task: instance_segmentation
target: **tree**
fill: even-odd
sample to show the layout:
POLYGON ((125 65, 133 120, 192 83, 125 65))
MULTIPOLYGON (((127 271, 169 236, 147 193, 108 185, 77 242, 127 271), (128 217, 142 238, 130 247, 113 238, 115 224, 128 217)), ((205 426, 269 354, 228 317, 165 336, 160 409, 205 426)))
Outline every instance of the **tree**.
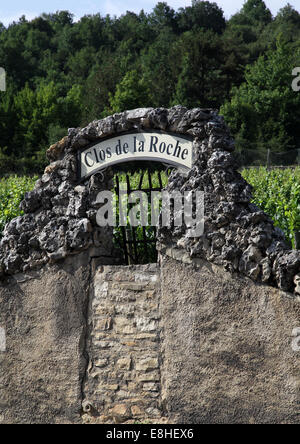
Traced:
POLYGON ((109 101, 110 95, 114 93, 117 85, 122 79, 122 72, 119 59, 113 54, 105 50, 98 52, 97 57, 99 60, 92 69, 84 85, 84 94, 82 94, 81 108, 82 112, 82 119, 81 124, 85 125, 91 121, 102 117, 105 109, 109 109, 109 101))
POLYGON ((158 34, 161 30, 165 28, 169 28, 169 30, 176 31, 177 27, 176 17, 174 9, 170 8, 166 2, 159 2, 155 7, 152 12, 149 16, 149 21, 151 25, 158 34))
POLYGON ((269 37, 266 33, 266 30, 272 26, 273 22, 271 12, 266 6, 263 0, 247 0, 240 11, 236 14, 232 16, 228 22, 225 34, 228 36, 241 42, 242 47, 246 48, 246 60, 250 63, 254 63, 260 55, 262 55, 267 50, 270 43, 269 37))
MULTIPOLYGON (((141 69, 144 83, 149 85, 149 93, 151 104, 151 106, 158 107, 163 106, 167 107, 171 102, 175 87, 178 73, 178 69, 177 65, 173 70, 173 62, 172 58, 176 57, 172 48, 176 42, 178 37, 168 28, 164 28, 149 48, 145 49, 140 57, 141 69)), ((180 59, 178 55, 176 59, 180 59)))
POLYGON ((247 0, 243 6, 240 12, 236 14, 231 18, 231 22, 238 25, 256 25, 260 24, 262 25, 266 25, 272 21, 272 15, 270 10, 266 6, 265 2, 262 0, 247 0))
POLYGON ((146 107, 151 105, 150 96, 148 85, 144 83, 138 70, 133 70, 128 72, 117 86, 116 91, 114 95, 110 94, 109 107, 106 114, 121 112, 128 109, 134 109, 140 107, 146 107))
POLYGON ((273 32, 273 38, 277 38, 281 33, 285 41, 296 42, 295 48, 298 45, 300 36, 300 16, 299 12, 294 9, 289 3, 284 8, 280 9, 274 21, 273 26, 270 30, 270 32, 273 32))
POLYGON ((7 88, 5 93, 0 93, 0 148, 5 149, 7 154, 10 155, 12 152, 12 140, 14 136, 15 129, 17 125, 17 119, 15 114, 14 103, 14 98, 16 93, 16 89, 11 80, 8 83, 7 88))
POLYGON ((84 83, 89 74, 92 67, 95 63, 95 49, 91 48, 84 47, 72 55, 70 55, 66 64, 66 68, 68 69, 68 76, 73 84, 76 83, 84 83))
POLYGON ((48 142, 46 137, 48 126, 59 119, 58 91, 54 83, 40 85, 37 91, 33 91, 28 84, 15 96, 14 101, 15 112, 18 123, 17 130, 14 137, 14 143, 16 147, 23 146, 23 155, 31 156, 37 148, 41 149, 46 147, 48 142))
POLYGON ((55 13, 48 14, 44 13, 41 17, 52 24, 53 27, 56 31, 66 26, 69 26, 73 24, 74 15, 68 11, 66 10, 60 10, 62 11, 58 11, 55 13))
POLYGON ((266 6, 265 2, 262 0, 247 0, 243 7, 241 11, 241 13, 250 18, 254 22, 258 22, 266 24, 271 22, 272 18, 272 15, 270 11, 266 6))
POLYGON ((294 25, 299 26, 300 24, 300 16, 299 12, 295 10, 295 8, 288 3, 285 7, 281 8, 278 12, 276 19, 277 22, 282 22, 284 23, 289 22, 294 25))
POLYGON ((241 150, 250 148, 263 151, 269 149, 273 151, 287 151, 298 147, 300 140, 300 131, 298 122, 300 118, 300 96, 291 89, 291 73, 297 56, 287 44, 278 39, 276 50, 269 50, 265 56, 261 56, 254 65, 247 67, 245 77, 247 81, 238 88, 233 89, 232 99, 224 104, 221 110, 225 117, 238 141, 238 148, 241 150))
POLYGON ((192 0, 192 7, 180 8, 177 19, 178 21, 180 31, 183 32, 188 31, 194 29, 200 29, 211 30, 219 34, 222 34, 226 26, 226 22, 221 8, 219 8, 217 4, 208 1, 196 0, 192 0))
POLYGON ((219 36, 209 31, 199 31, 195 34, 194 32, 186 32, 181 38, 175 46, 174 53, 177 48, 177 54, 176 63, 180 60, 180 69, 173 99, 173 104, 182 104, 191 107, 218 107, 222 103, 223 93, 223 79, 221 69, 223 61, 223 47, 219 36))

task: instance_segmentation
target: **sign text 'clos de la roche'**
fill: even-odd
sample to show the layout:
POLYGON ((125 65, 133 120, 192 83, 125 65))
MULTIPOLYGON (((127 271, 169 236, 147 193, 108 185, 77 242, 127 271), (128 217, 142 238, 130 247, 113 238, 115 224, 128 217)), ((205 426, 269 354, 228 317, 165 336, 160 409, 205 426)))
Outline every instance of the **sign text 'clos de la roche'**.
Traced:
POLYGON ((104 140, 86 149, 80 153, 80 180, 102 169, 115 164, 139 160, 143 160, 156 161, 188 169, 192 168, 192 138, 185 137, 172 134, 153 132, 147 132, 138 133, 127 134, 104 140))

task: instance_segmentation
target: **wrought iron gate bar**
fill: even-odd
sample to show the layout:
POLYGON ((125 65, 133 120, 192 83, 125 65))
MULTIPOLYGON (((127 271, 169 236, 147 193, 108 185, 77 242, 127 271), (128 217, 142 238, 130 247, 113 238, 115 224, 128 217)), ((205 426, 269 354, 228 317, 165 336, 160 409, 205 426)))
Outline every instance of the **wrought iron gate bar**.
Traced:
MULTIPOLYGON (((156 250, 156 227, 141 227, 141 231, 138 236, 138 229, 139 228, 127 225, 126 227, 120 225, 121 238, 119 237, 115 238, 123 253, 124 260, 127 265, 131 264, 135 264, 153 262, 153 258, 157 255, 156 250), (141 235, 141 239, 137 238, 141 235)), ((163 187, 161 175, 160 171, 154 171, 153 174, 157 172, 159 184, 159 187, 153 187, 153 183, 150 169, 142 170, 137 189, 132 189, 131 186, 129 173, 126 173, 125 177, 126 185, 126 190, 120 188, 120 179, 118 173, 115 174, 115 192, 119 197, 120 190, 128 196, 133 192, 143 191, 147 194, 156 191, 161 191, 163 187), (146 173, 148 180, 148 186, 143 189, 143 183, 146 173)))
POLYGON ((141 190, 142 188, 142 186, 144 175, 145 172, 143 170, 142 172, 139 184, 138 190, 141 190))
POLYGON ((161 176, 161 173, 162 172, 158 171, 158 176, 160 188, 162 191, 163 187, 161 176))

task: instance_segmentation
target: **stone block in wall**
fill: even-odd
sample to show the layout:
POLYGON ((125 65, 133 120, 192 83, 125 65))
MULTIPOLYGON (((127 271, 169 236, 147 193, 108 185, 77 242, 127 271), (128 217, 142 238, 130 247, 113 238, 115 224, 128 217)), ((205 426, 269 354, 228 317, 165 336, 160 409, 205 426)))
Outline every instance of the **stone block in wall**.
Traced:
POLYGON ((88 319, 91 327, 87 350, 90 362, 88 375, 84 385, 84 397, 93 407, 93 419, 84 417, 84 422, 124 422, 137 420, 144 421, 162 417, 161 405, 159 397, 160 389, 160 372, 159 367, 160 345, 159 305, 160 295, 160 285, 158 269, 157 265, 142 265, 138 266, 116 267, 111 266, 101 267, 97 270, 93 281, 88 319))
POLYGON ((159 368, 159 364, 158 359, 157 357, 153 358, 146 358, 141 360, 136 363, 136 370, 140 371, 144 371, 147 372, 147 371, 159 368))
POLYGON ((121 369, 128 370, 130 370, 132 361, 131 358, 131 357, 127 358, 121 358, 117 360, 116 366, 121 369))

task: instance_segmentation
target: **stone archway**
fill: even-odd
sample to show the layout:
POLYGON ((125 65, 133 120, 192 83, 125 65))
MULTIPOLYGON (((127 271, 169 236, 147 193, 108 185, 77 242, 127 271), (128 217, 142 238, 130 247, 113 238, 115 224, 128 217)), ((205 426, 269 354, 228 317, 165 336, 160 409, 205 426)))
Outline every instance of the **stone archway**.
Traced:
POLYGON ((270 284, 292 293, 295 287, 294 277, 299 270, 299 253, 288 251, 283 235, 273 227, 272 221, 262 212, 251 204, 251 188, 237 172, 231 153, 234 149, 234 143, 222 118, 213 110, 195 109, 191 110, 178 106, 169 110, 148 108, 129 111, 92 122, 84 129, 70 129, 67 136, 47 151, 50 164, 32 192, 27 193, 21 205, 25 215, 14 220, 6 227, 1 243, 0 262, 0 276, 10 275, 20 271, 26 271, 50 262, 54 262, 94 247, 98 250, 91 254, 113 258, 112 246, 108 244, 110 237, 97 226, 95 218, 96 212, 95 204, 97 191, 110 188, 111 172, 108 167, 100 181, 96 174, 80 182, 78 174, 78 154, 91 145, 102 140, 137 131, 160 131, 164 134, 173 133, 193 138, 193 157, 192 168, 186 179, 180 171, 172 177, 169 189, 198 189, 206 192, 206 230, 208 235, 200 239, 186 239, 184 226, 181 233, 163 230, 158 234, 162 243, 175 242, 192 256, 201 256, 229 270, 242 273, 256 281, 270 284))
POLYGON ((0 245, 0 326, 1 337, 0 364, 2 377, 0 416, 2 422, 80 422, 82 410, 94 421, 104 416, 108 421, 165 416, 173 422, 296 422, 299 390, 295 376, 299 363, 296 349, 288 346, 299 326, 299 283, 300 255, 298 251, 289 251, 282 234, 267 216, 251 203, 251 189, 237 171, 232 154, 234 143, 222 117, 214 110, 185 108, 178 106, 170 109, 140 109, 117 114, 92 123, 81 129, 70 129, 67 136, 47 151, 50 164, 32 192, 26 194, 22 207, 25 214, 7 224, 0 245), (192 137, 193 161, 189 172, 174 171, 169 179, 168 190, 199 190, 205 194, 205 233, 197 239, 189 236, 186 227, 159 227, 158 236, 160 257, 158 267, 141 269, 117 269, 118 257, 113 248, 111 227, 100 228, 96 221, 98 192, 111 188, 112 170, 78 177, 78 153, 102 140, 124 134, 146 130, 192 137), (113 360, 102 362, 98 355, 104 350, 114 349, 113 360), (146 405, 142 401, 146 388, 148 392, 146 405), (132 398, 141 400, 136 404, 131 403, 132 398))

